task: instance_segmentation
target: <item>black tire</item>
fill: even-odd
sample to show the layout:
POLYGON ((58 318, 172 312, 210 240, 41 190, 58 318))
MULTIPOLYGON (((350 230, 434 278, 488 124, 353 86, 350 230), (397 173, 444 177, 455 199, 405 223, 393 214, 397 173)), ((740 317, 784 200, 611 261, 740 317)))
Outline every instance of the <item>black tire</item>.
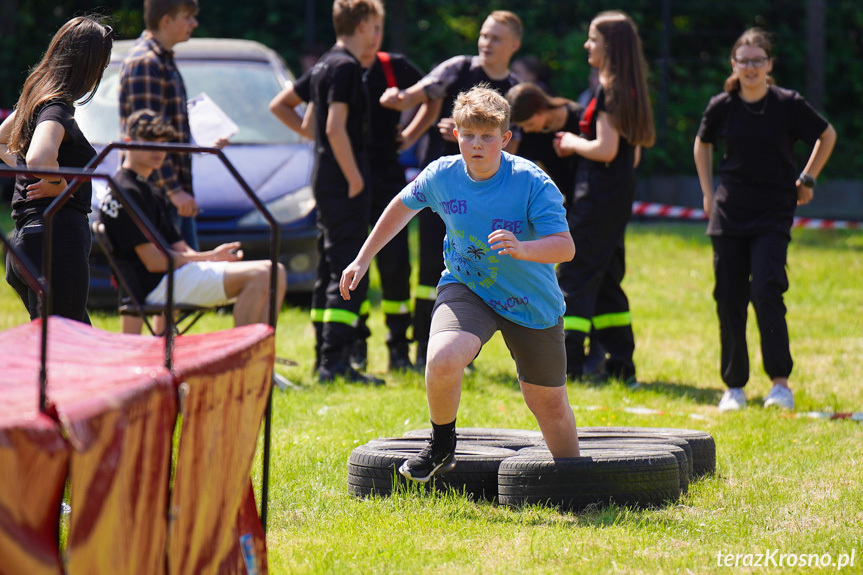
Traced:
POLYGON ((580 445, 586 447, 595 446, 595 444, 608 444, 612 445, 616 448, 627 448, 628 446, 655 445, 673 445, 682 449, 686 456, 687 473, 689 481, 693 480, 694 476, 694 453, 692 448, 687 440, 666 436, 653 436, 629 434, 601 434, 593 435, 579 436, 580 445))
POLYGON ((677 499, 680 492, 678 460, 669 453, 646 453, 621 449, 591 451, 589 455, 573 458, 552 458, 550 454, 520 455, 506 459, 499 467, 499 502, 504 505, 549 504, 571 511, 579 511, 591 506, 599 506, 611 503, 634 507, 657 506, 677 499))
MULTIPOLYGON (((635 441, 625 442, 618 442, 613 441, 603 441, 581 442, 580 447, 580 453, 587 455, 595 451, 604 451, 618 449, 623 449, 640 453, 669 453, 677 459, 681 495, 687 493, 691 475, 691 461, 687 456, 687 452, 678 445, 657 443, 640 443, 635 441)), ((521 449, 518 455, 524 455, 536 453, 549 453, 546 447, 542 446, 521 449)))
MULTIPOLYGON (((526 441, 514 439, 487 439, 476 437, 464 437, 457 434, 457 446, 461 446, 482 445, 490 447, 497 447, 517 451, 525 447, 535 445, 534 442, 526 445, 526 441)), ((379 444, 402 443, 406 447, 419 446, 419 450, 428 443, 429 437, 409 437, 408 436, 395 438, 380 438, 369 441, 366 445, 379 444)))
MULTIPOLYGON (((367 496, 375 493, 381 495, 390 495, 395 487, 408 485, 408 481, 398 473, 398 468, 408 459, 416 455, 426 443, 424 441, 409 441, 372 442, 354 449, 348 460, 348 487, 350 492, 357 496, 367 496)), ((497 472, 501 462, 507 458, 518 454, 515 450, 492 447, 471 443, 463 443, 456 446, 456 465, 453 470, 433 479, 424 488, 429 489, 462 491, 474 498, 494 499, 497 495, 497 472)))
MULTIPOLYGON (((456 428, 456 434, 458 441, 472 441, 484 445, 518 449, 535 445, 542 442, 543 438, 540 431, 517 429, 471 428, 456 428), (520 447, 514 447, 518 443, 520 447)), ((431 435, 431 429, 419 429, 406 432, 404 437, 421 438, 428 439, 431 435)))
POLYGON ((693 471, 694 478, 715 472, 716 458, 716 452, 715 441, 709 433, 699 430, 670 428, 634 427, 587 427, 579 429, 579 438, 583 432, 587 434, 598 432, 614 432, 626 434, 648 435, 658 437, 674 437, 686 440, 692 449, 693 471))

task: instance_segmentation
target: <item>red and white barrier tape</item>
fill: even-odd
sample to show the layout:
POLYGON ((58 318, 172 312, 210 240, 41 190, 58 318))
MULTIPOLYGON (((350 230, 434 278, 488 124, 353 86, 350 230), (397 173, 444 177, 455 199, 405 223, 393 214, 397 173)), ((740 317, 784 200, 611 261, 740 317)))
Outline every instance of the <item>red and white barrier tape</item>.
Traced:
POLYGON ((676 219, 703 220, 707 219, 705 212, 701 209, 637 201, 634 201, 632 211, 633 215, 640 215, 658 217, 666 217, 676 219))
POLYGON ((859 422, 863 422, 863 412, 823 412, 800 412, 783 414, 784 417, 791 418, 806 418, 817 419, 840 420, 849 420, 859 422))
MULTIPOLYGON (((670 218, 674 219, 703 220, 708 219, 703 209, 637 201, 633 205, 632 211, 633 215, 670 218)), ((801 217, 795 217, 793 227, 808 229, 863 229, 863 222, 840 220, 835 220, 801 217)))

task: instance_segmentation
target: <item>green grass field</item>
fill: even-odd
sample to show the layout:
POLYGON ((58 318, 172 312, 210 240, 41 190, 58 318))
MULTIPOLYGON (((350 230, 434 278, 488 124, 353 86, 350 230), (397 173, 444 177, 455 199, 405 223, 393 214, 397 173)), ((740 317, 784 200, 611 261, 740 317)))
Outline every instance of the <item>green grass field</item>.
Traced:
MULTIPOLYGON (((862 422, 793 418, 759 407, 770 386, 762 369, 754 315, 750 313, 750 407, 739 413, 719 414, 715 407, 724 388, 719 377, 718 327, 712 297, 712 251, 701 226, 632 225, 627 236, 628 274, 624 285, 630 297, 637 345, 636 358, 642 389, 632 391, 619 384, 568 386, 578 425, 658 426, 703 429, 713 434, 717 445, 717 473, 691 484, 689 492, 675 505, 649 511, 612 507, 576 515, 542 507, 511 509, 468 500, 457 494, 431 496, 414 493, 362 500, 347 495, 345 462, 354 447, 369 440, 428 426, 423 380, 418 374, 386 376, 387 386, 373 389, 341 384, 319 386, 312 379, 313 335, 306 310, 287 308, 280 313, 276 354, 297 360, 300 367, 279 369, 301 388, 275 394, 268 547, 271 573, 724 573, 732 570, 789 572, 788 559, 779 567, 781 554, 855 554, 855 564, 842 572, 863 572, 862 422), (776 565, 761 569, 741 566, 771 552, 776 565), (736 570, 719 564, 729 554, 741 554, 736 570)), ((863 232, 795 231, 789 257, 790 290, 785 298, 795 366, 791 381, 799 411, 863 411, 863 320, 862 316, 863 232)), ((497 335, 476 360, 476 372, 466 377, 458 424, 463 426, 537 429, 520 396, 511 358, 497 335)), ((27 322, 22 305, 4 282, 0 290, 0 330, 27 322)), ((380 311, 372 314, 371 372, 383 376, 387 360, 380 311)), ((231 327, 231 315, 210 314, 195 327, 198 333, 231 327)), ((92 320, 100 328, 118 332, 117 316, 99 313, 92 320)), ((253 474, 260 487, 260 457, 253 474)))

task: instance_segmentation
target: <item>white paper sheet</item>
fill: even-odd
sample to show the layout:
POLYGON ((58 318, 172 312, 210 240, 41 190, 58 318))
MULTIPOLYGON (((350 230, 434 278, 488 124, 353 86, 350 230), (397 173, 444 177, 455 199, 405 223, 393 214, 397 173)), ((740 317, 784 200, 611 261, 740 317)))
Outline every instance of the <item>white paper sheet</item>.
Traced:
POLYGON ((191 134, 194 143, 203 146, 211 146, 221 138, 228 139, 238 133, 239 127, 204 91, 187 101, 191 134))

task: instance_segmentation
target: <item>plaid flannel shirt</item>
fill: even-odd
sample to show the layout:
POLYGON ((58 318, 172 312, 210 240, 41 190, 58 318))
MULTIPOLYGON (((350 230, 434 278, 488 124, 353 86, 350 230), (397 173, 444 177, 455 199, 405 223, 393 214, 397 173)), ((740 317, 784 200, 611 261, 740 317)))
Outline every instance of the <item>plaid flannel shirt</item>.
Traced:
MULTIPOLYGON (((146 108, 161 113, 178 132, 178 142, 189 143, 191 139, 184 82, 175 63, 173 52, 164 48, 157 42, 149 31, 145 30, 136 42, 123 62, 120 73, 120 91, 119 102, 121 135, 125 134, 125 120, 135 111, 146 108)), ((191 154, 168 154, 163 166, 151 176, 151 180, 165 193, 184 191, 193 195, 191 163, 191 154)))

